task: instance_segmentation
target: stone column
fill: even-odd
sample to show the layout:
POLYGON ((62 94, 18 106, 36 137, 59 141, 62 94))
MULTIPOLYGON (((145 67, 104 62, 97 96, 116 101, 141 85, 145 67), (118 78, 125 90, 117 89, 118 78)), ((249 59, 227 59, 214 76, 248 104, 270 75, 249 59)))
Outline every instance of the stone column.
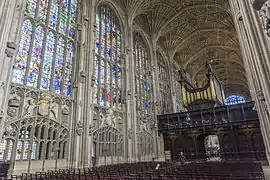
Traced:
POLYGON ((86 74, 85 81, 81 84, 84 89, 85 94, 80 97, 84 100, 83 109, 83 125, 84 129, 83 138, 82 148, 81 165, 83 167, 88 166, 88 167, 92 166, 92 155, 93 145, 92 136, 89 136, 89 127, 93 120, 94 106, 93 107, 94 101, 93 102, 94 92, 94 86, 95 80, 94 75, 95 69, 94 71, 95 49, 95 16, 97 0, 91 0, 86 2, 84 9, 85 14, 83 14, 85 24, 86 28, 86 32, 85 41, 84 48, 82 53, 84 58, 81 59, 85 60, 81 64, 82 71, 80 71, 80 74, 86 74))
POLYGON ((257 43, 255 34, 252 29, 250 23, 249 18, 246 13, 243 2, 242 1, 238 1, 231 0, 230 2, 232 14, 234 19, 237 32, 240 42, 243 57, 243 61, 245 66, 246 71, 252 98, 256 104, 256 109, 258 113, 260 120, 261 125, 261 129, 264 139, 266 150, 267 157, 269 158, 269 153, 270 147, 269 140, 269 133, 270 133, 269 129, 270 125, 268 121, 269 118, 265 110, 263 103, 259 97, 257 92, 261 92, 262 88, 265 86, 262 74, 263 72, 260 66, 261 56, 259 56, 258 47, 253 43, 257 43))
POLYGON ((12 70, 13 63, 17 53, 20 39, 21 28, 23 21, 23 12, 25 8, 26 1, 22 0, 1 0, 0 5, 0 58, 1 56, 0 63, 0 136, 2 137, 4 121, 6 115, 7 103, 9 91, 9 85, 11 80, 12 70))
POLYGON ((93 100, 93 71, 94 73, 93 67, 94 53, 93 55, 94 35, 95 6, 96 0, 84 1, 82 0, 79 6, 78 21, 77 41, 76 58, 75 81, 73 87, 75 92, 74 99, 74 110, 73 125, 71 133, 72 133, 71 150, 71 167, 90 167, 92 164, 92 160, 91 156, 92 150, 92 145, 91 138, 89 135, 89 127, 92 120, 93 106, 91 105, 93 100))
POLYGON ((154 140, 153 148, 154 146, 154 156, 153 158, 157 159, 159 154, 159 147, 158 143, 159 139, 158 139, 157 116, 159 111, 160 105, 159 100, 160 102, 161 97, 160 97, 158 73, 157 71, 158 67, 157 58, 157 35, 155 34, 154 33, 151 40, 152 40, 151 46, 152 45, 151 67, 153 84, 153 100, 154 104, 152 105, 153 111, 153 116, 155 123, 153 130, 152 128, 154 140))
POLYGON ((127 14, 126 17, 126 26, 127 26, 125 34, 125 39, 126 49, 125 47, 126 55, 126 66, 127 78, 126 85, 128 94, 127 101, 127 122, 126 126, 128 133, 127 146, 126 144, 125 150, 127 157, 126 157, 128 162, 135 162, 137 158, 137 123, 136 108, 135 87, 135 62, 133 54, 134 53, 133 42, 133 19, 131 14, 127 14))

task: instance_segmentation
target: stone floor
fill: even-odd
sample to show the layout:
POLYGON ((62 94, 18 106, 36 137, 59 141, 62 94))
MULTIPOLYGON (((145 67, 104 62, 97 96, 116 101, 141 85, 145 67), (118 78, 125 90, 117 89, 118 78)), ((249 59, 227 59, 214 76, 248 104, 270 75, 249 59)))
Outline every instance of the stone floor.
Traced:
POLYGON ((265 177, 265 180, 270 180, 270 166, 263 166, 264 173, 265 177))

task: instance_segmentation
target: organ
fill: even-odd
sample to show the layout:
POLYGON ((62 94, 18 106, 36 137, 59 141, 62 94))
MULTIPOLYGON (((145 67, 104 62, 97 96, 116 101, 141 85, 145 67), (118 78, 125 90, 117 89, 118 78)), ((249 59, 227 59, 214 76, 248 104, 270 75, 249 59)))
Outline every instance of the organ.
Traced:
POLYGON ((186 77, 184 71, 179 71, 180 75, 181 79, 180 78, 181 83, 183 102, 184 106, 189 110, 194 110, 204 108, 215 107, 220 106, 225 104, 225 96, 222 84, 221 83, 216 76, 213 71, 210 63, 207 63, 206 68, 207 66, 207 82, 205 86, 201 88, 195 88, 186 77))

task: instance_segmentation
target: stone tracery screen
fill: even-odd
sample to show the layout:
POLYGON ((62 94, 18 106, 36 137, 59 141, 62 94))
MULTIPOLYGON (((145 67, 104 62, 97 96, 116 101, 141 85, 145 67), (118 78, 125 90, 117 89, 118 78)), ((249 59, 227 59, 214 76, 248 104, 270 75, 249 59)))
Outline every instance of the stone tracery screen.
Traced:
POLYGON ((121 90, 122 86, 122 71, 121 66, 122 62, 121 55, 121 29, 119 21, 115 14, 111 8, 105 5, 102 5, 97 8, 96 14, 95 49, 95 75, 96 79, 95 88, 95 104, 103 106, 116 108, 121 110, 121 98, 122 94, 121 90))
POLYGON ((151 66, 150 57, 148 53, 148 49, 144 41, 140 35, 136 33, 134 37, 134 49, 135 71, 135 85, 136 87, 135 91, 136 95, 136 102, 137 116, 142 119, 146 118, 152 114, 152 109, 153 105, 152 94, 153 88, 152 81, 151 66))
POLYGON ((168 70, 164 59, 160 53, 159 51, 157 54, 158 71, 158 75, 160 94, 160 103, 159 114, 165 114, 170 112, 171 110, 171 96, 169 79, 168 70))
POLYGON ((21 35, 18 54, 17 54, 13 68, 12 82, 30 87, 36 88, 67 96, 71 96, 72 61, 73 62, 75 50, 76 13, 77 9, 76 0, 27 0, 26 7, 24 14, 24 20, 21 35))

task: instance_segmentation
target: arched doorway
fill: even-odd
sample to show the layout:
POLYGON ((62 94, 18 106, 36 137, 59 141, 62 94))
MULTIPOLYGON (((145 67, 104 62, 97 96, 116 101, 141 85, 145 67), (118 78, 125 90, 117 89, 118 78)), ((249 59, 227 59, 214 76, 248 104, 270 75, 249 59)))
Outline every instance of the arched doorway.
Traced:
POLYGON ((197 149, 198 153, 197 157, 200 159, 203 159, 207 161, 217 161, 221 160, 220 151, 220 145, 219 140, 217 135, 211 134, 203 134, 199 136, 198 135, 197 142, 197 149))
POLYGON ((204 144, 206 156, 206 160, 211 161, 219 161, 221 159, 220 154, 220 145, 219 140, 217 135, 209 135, 204 138, 204 144))

